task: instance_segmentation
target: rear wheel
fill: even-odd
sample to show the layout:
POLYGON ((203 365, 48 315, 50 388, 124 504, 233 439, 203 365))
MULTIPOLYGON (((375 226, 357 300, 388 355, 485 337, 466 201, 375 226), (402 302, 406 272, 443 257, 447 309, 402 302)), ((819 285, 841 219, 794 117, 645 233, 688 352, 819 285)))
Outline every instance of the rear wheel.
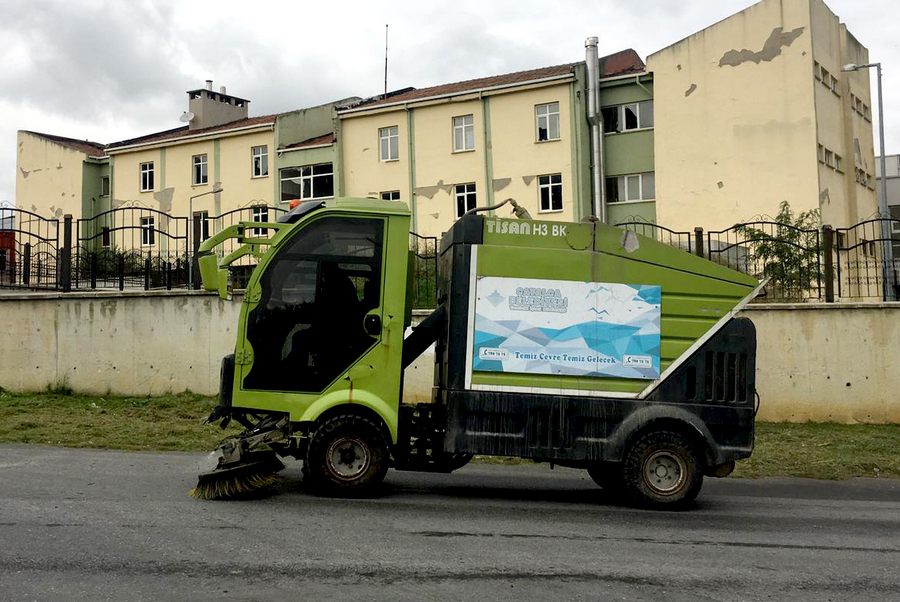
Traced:
POLYGON ((384 479, 388 466, 388 448, 386 438, 381 428, 366 417, 352 415, 339 415, 327 420, 313 433, 308 448, 304 471, 304 480, 312 491, 319 494, 346 497, 370 494, 384 479))
POLYGON ((628 500, 637 505, 661 509, 679 509, 687 506, 696 498, 702 485, 703 476, 700 463, 696 452, 688 439, 679 433, 667 431, 654 431, 644 435, 633 444, 627 451, 623 465, 623 486, 628 500))

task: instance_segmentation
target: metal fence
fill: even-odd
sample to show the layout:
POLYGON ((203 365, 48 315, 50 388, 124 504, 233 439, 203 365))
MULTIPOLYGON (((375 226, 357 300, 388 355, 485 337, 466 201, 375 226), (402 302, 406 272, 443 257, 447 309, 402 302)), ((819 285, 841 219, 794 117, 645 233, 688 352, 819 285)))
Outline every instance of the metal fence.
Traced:
POLYGON ((0 287, 9 288, 40 289, 57 289, 59 284, 58 260, 59 256, 59 220, 45 218, 32 212, 4 204, 0 206, 0 287))
MULTIPOLYGON (((192 218, 174 216, 158 210, 135 206, 119 207, 82 220, 48 218, 3 203, 0 207, 0 288, 48 290, 199 288, 196 252, 202 240, 239 222, 272 222, 285 210, 265 205, 249 206, 213 216, 197 211, 192 218)), ((900 261, 891 248, 900 249, 900 219, 871 219, 846 228, 804 229, 770 220, 742 223, 723 230, 676 231, 635 217, 615 225, 768 281, 758 301, 772 302, 897 300, 900 295, 900 261)), ((434 307, 437 284, 438 239, 410 233, 413 277, 412 303, 415 308, 434 307)), ((243 288, 257 260, 250 254, 237 260, 231 268, 234 288, 243 288)), ((238 249, 240 243, 229 239, 216 250, 224 256, 238 249)))

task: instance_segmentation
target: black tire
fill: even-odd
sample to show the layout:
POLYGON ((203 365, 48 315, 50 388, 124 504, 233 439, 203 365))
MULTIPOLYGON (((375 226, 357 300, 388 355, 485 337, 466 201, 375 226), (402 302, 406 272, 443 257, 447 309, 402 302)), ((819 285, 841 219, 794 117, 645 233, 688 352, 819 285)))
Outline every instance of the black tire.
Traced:
POLYGON ((653 431, 642 436, 630 446, 626 452, 622 468, 623 490, 629 502, 638 506, 659 509, 681 509, 690 505, 696 498, 702 486, 703 477, 701 464, 694 448, 686 437, 677 432, 663 431, 653 431))
POLYGON ((381 484, 387 472, 389 456, 387 441, 383 430, 370 419, 355 415, 339 415, 326 420, 312 435, 303 469, 305 485, 315 494, 342 497, 355 497, 369 495, 381 484))

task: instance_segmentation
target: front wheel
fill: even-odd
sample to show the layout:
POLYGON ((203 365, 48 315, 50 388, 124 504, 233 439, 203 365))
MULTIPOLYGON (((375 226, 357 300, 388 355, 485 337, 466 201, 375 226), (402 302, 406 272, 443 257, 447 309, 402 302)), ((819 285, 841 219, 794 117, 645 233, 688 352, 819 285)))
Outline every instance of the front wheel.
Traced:
POLYGON ((686 437, 676 432, 664 431, 654 431, 644 435, 629 448, 623 463, 623 484, 627 498, 636 505, 661 509, 678 509, 686 507, 695 499, 701 489, 703 477, 700 462, 693 447, 686 437))
POLYGON ((388 446, 383 430, 373 422, 365 417, 353 415, 340 415, 327 420, 313 433, 308 447, 304 471, 304 479, 311 490, 317 494, 345 497, 368 495, 384 480, 388 466, 388 446))

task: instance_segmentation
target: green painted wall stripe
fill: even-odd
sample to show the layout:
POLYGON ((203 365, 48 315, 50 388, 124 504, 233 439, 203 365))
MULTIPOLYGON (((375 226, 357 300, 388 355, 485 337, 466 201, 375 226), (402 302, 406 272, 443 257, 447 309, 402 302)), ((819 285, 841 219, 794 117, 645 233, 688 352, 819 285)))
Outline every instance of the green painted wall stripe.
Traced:
MULTIPOLYGON (((491 205, 495 204, 495 195, 493 185, 493 178, 492 141, 491 130, 490 97, 482 97, 483 124, 483 137, 484 151, 485 173, 485 181, 487 192, 487 204, 491 205)), ((494 211, 489 213, 493 215, 494 211)))

